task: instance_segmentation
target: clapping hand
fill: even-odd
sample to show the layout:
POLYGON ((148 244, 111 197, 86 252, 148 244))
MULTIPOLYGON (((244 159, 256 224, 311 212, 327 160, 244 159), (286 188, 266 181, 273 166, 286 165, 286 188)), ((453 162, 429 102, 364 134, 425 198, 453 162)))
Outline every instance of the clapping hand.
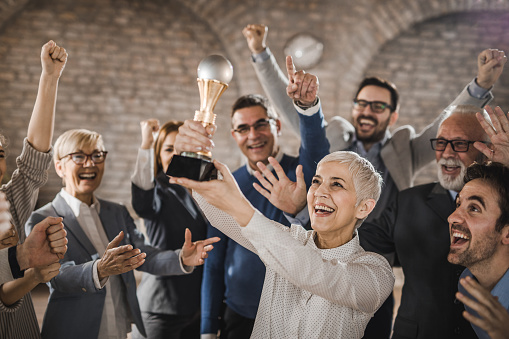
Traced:
POLYGON ((18 236, 14 226, 11 222, 11 215, 9 211, 10 205, 6 198, 4 193, 0 193, 0 249, 11 247, 16 245, 18 241, 18 236))

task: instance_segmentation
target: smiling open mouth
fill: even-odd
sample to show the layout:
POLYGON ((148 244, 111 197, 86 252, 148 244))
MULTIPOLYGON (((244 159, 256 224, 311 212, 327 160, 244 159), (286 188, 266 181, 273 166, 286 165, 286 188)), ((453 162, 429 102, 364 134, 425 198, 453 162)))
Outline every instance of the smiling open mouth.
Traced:
POLYGON ((452 240, 451 244, 454 245, 462 245, 466 243, 470 240, 470 237, 466 235, 463 233, 457 231, 453 231, 452 236, 452 240))
POLYGON ((443 171, 447 173, 448 172, 453 172, 461 168, 458 166, 450 166, 442 165, 442 167, 443 171))
POLYGON ((334 209, 324 205, 315 205, 314 210, 315 214, 320 215, 328 215, 334 212, 335 211, 334 209))
POLYGON ((85 180, 91 180, 96 178, 97 174, 95 173, 81 173, 80 175, 79 173, 79 178, 85 180))
POLYGON ((265 142, 261 142, 259 143, 247 146, 248 149, 258 149, 264 147, 266 143, 265 142))

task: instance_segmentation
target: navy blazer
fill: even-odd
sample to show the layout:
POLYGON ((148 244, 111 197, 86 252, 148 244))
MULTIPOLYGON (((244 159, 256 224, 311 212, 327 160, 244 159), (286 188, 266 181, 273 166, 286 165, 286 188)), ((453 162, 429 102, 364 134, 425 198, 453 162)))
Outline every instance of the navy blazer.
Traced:
MULTIPOLYGON (((168 178, 163 172, 159 172, 155 179, 155 187, 146 191, 132 183, 132 205, 137 214, 144 219, 145 228, 151 245, 162 250, 172 250, 181 248, 186 227, 190 229, 194 240, 206 238, 206 232, 208 223, 186 188, 168 182, 168 178)), ((157 276, 149 274, 144 274, 137 291, 141 311, 161 314, 178 315, 191 315, 200 311, 200 294, 203 266, 195 267, 193 274, 177 276, 157 276)))
MULTIPOLYGON (((27 235, 34 226, 48 216, 54 216, 63 217, 63 223, 67 232, 68 248, 64 258, 60 262, 62 266, 59 274, 48 283, 50 290, 50 296, 42 327, 42 337, 54 339, 84 339, 97 338, 99 332, 102 314, 104 307, 106 289, 97 289, 94 284, 92 270, 94 261, 102 256, 94 247, 77 221, 70 207, 59 193, 54 200, 33 213, 26 224, 27 235)), ((165 275, 179 275, 184 273, 181 269, 179 259, 179 251, 161 251, 152 247, 145 245, 143 235, 137 230, 133 220, 125 206, 115 203, 99 199, 101 208, 99 215, 107 236, 110 241, 121 231, 125 231, 121 245, 130 244, 147 254, 146 262, 137 269, 154 274, 165 275)), ((121 275, 127 302, 134 322, 141 333, 145 336, 145 331, 136 294, 136 283, 134 275, 131 271, 121 275)))

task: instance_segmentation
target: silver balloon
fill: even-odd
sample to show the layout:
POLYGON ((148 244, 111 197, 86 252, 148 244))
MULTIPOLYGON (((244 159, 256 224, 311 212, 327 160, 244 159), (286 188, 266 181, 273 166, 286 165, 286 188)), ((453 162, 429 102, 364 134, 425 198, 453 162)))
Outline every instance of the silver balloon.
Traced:
POLYGON ((210 55, 202 60, 199 65, 197 70, 198 78, 202 79, 206 79, 217 80, 226 84, 230 82, 233 76, 233 68, 229 60, 224 57, 220 55, 210 55))

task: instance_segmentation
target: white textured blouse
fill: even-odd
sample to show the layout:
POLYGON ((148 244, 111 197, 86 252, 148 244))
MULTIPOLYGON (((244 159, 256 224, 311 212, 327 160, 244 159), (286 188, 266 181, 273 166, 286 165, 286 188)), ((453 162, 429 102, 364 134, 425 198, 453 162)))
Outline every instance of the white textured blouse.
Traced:
POLYGON ((377 254, 364 251, 359 243, 357 231, 351 241, 339 247, 330 249, 318 249, 314 243, 315 232, 306 230, 300 226, 294 224, 289 228, 266 218, 257 210, 246 227, 240 227, 231 216, 207 203, 200 195, 195 194, 196 199, 211 224, 241 245, 257 254, 265 264, 267 269, 261 298, 251 338, 307 338, 361 338, 369 320, 390 294, 393 289, 394 277, 392 270, 386 259, 377 254))

